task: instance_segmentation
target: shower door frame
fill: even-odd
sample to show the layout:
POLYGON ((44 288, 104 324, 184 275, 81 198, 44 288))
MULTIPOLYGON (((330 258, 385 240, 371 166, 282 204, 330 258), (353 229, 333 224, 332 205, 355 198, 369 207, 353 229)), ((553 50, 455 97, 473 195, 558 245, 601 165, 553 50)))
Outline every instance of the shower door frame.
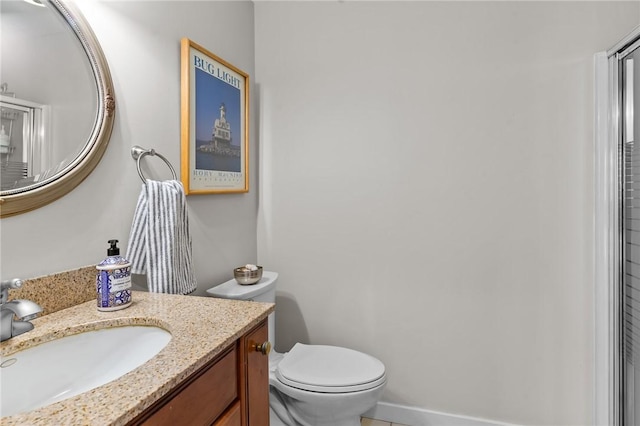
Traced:
POLYGON ((624 295, 621 261, 624 247, 624 235, 620 218, 622 203, 622 177, 623 169, 620 149, 622 141, 621 117, 622 111, 622 84, 619 63, 629 52, 640 46, 640 26, 608 51, 596 54, 594 58, 595 89, 594 178, 594 199, 595 205, 594 228, 594 275, 595 279, 594 298, 595 302, 594 325, 595 338, 594 343, 594 425, 624 426, 624 367, 621 362, 622 328, 624 295))

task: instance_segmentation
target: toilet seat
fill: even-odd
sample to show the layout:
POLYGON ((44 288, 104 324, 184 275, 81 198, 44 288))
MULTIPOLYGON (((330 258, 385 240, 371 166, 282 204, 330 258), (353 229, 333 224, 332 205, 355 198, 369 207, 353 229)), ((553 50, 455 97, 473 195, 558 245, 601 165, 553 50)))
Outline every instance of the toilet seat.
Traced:
POLYGON ((333 393, 341 393, 362 391, 382 385, 386 382, 385 369, 383 363, 368 354, 341 347, 318 345, 308 345, 296 343, 278 364, 275 373, 276 378, 283 384, 296 388, 312 392, 333 393))

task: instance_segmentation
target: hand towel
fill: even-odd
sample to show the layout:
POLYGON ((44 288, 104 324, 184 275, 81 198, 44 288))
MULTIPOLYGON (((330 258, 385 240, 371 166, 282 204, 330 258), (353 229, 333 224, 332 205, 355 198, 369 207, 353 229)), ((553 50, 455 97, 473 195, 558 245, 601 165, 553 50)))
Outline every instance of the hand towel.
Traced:
POLYGON ((181 182, 175 180, 161 181, 148 180, 143 185, 135 211, 127 249, 127 258, 132 264, 132 274, 146 274, 149 292, 179 294, 188 294, 195 290, 197 285, 193 271, 192 258, 192 243, 189 231, 188 215, 186 199, 181 182))

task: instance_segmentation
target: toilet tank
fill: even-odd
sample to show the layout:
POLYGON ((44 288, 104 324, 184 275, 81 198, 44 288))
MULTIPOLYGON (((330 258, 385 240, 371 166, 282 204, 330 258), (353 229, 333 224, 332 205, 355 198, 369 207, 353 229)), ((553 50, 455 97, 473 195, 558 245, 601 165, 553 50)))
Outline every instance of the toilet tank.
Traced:
POLYGON ((245 300, 262 302, 275 303, 275 291, 278 274, 276 272, 264 271, 261 280, 255 284, 249 285, 239 285, 235 279, 233 279, 205 291, 210 295, 214 297, 226 299, 245 300))
MULTIPOLYGON (((276 299, 276 282, 278 277, 278 273, 269 271, 263 271, 262 277, 258 283, 250 285, 240 285, 234 278, 226 282, 206 290, 208 295, 219 298, 251 301, 271 303, 275 303, 276 299)), ((268 316, 269 331, 269 340, 275 347, 275 311, 268 316)))

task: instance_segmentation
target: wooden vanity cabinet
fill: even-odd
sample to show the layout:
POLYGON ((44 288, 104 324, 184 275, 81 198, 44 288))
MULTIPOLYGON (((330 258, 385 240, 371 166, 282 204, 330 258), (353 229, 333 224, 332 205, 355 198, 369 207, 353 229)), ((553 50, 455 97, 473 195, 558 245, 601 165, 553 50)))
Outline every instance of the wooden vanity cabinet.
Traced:
POLYGON ((129 423, 129 425, 160 426, 186 425, 191 426, 269 426, 269 411, 268 356, 259 351, 261 344, 268 341, 268 327, 266 319, 241 337, 198 371, 193 374, 129 423))

